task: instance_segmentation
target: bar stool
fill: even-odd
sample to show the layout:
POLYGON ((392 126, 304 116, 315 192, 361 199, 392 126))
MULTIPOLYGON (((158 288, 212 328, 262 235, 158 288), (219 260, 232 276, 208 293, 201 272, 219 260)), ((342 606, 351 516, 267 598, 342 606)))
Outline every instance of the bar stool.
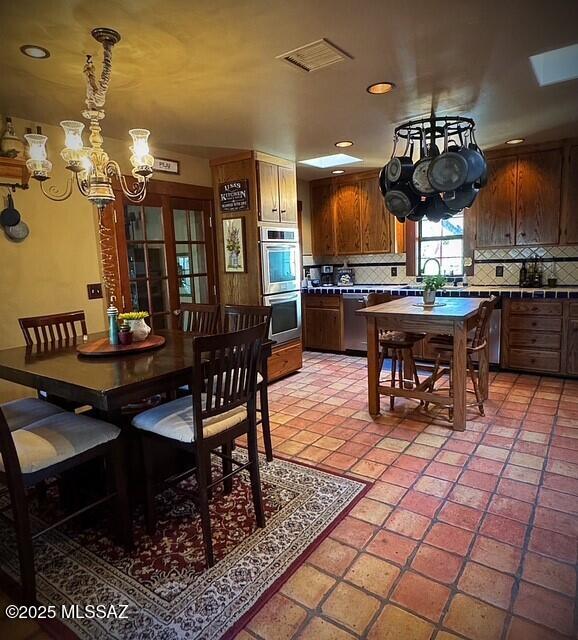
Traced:
MULTIPOLYGON (((497 302, 497 297, 492 296, 480 304, 478 318, 473 337, 468 338, 466 361, 467 373, 473 385, 473 391, 467 390, 475 395, 476 401, 468 404, 467 406, 477 406, 481 416, 485 415, 482 395, 479 388, 479 369, 476 369, 472 356, 487 347, 487 333, 489 320, 497 302)), ((435 381, 444 374, 440 370, 442 360, 447 360, 448 364, 449 387, 438 387, 438 390, 448 390, 451 399, 453 395, 453 335, 436 335, 430 339, 429 344, 436 352, 436 359, 428 390, 433 393, 435 385, 435 381)), ((453 409, 449 407, 449 418, 452 419, 453 409)))
MULTIPOLYGON (((413 354, 413 347, 425 337, 426 333, 419 333, 383 330, 379 329, 379 341, 380 349, 378 369, 380 374, 386 358, 391 358, 391 375, 379 383, 389 383, 392 389, 398 386, 401 390, 408 384, 419 386, 420 382, 413 354), (409 378, 404 378, 404 371, 408 371, 409 378)), ((386 294, 373 292, 367 296, 366 307, 370 307, 389 302, 394 298, 386 294)), ((394 410, 395 396, 390 395, 390 409, 394 410)))

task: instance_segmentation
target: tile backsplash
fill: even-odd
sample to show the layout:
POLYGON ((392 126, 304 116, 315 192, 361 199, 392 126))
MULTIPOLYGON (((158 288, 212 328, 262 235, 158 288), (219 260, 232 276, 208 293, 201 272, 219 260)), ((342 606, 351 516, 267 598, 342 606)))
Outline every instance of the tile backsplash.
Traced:
MULTIPOLYGON (((469 283, 473 285, 489 285, 498 286, 517 285, 523 260, 529 260, 535 256, 542 258, 544 269, 544 283, 550 278, 557 278, 559 286, 567 286, 578 285, 578 246, 562 246, 560 247, 520 247, 496 249, 480 249, 475 251, 475 264, 474 275, 469 277, 469 283), (503 267, 503 277, 496 277, 496 269, 499 265, 503 267)), ((398 254, 375 254, 347 256, 347 264, 355 269, 355 281, 359 284, 399 284, 414 280, 414 277, 406 276, 405 263, 405 253, 398 254), (392 275, 392 267, 397 270, 397 275, 392 275)), ((320 266, 325 264, 344 265, 345 256, 315 257, 306 254, 303 258, 303 266, 320 266)))

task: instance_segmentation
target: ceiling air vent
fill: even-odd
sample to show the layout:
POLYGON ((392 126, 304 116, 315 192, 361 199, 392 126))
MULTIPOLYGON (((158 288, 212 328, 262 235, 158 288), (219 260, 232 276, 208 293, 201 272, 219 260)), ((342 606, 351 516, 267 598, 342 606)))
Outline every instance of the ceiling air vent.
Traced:
POLYGON ((275 57, 285 60, 288 63, 304 71, 309 72, 318 70, 347 59, 352 59, 352 57, 325 39, 321 39, 275 57))

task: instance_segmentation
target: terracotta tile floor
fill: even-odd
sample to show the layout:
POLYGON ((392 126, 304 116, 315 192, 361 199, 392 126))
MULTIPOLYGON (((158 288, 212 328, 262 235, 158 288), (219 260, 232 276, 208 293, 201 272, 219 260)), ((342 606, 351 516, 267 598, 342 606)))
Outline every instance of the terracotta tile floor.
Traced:
POLYGON ((270 387, 270 401, 275 453, 325 469, 362 478, 372 483, 372 489, 237 637, 244 639, 281 640, 295 638, 326 640, 365 638, 372 640, 553 640, 575 636, 576 574, 578 530, 578 381, 507 373, 491 373, 491 395, 484 418, 470 409, 465 433, 453 433, 441 415, 426 414, 415 402, 398 400, 391 414, 382 400, 383 415, 374 421, 366 411, 366 359, 339 355, 305 353, 303 371, 270 387))

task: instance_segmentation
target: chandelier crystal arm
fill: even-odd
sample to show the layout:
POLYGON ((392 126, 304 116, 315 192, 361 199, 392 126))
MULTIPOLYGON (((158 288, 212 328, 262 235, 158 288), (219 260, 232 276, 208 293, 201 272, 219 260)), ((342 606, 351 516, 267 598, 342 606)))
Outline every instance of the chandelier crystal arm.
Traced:
POLYGON ((59 192, 58 188, 54 184, 50 184, 47 188, 44 181, 40 182, 41 190, 44 195, 51 200, 56 202, 60 202, 66 200, 71 196, 73 188, 73 181, 71 175, 67 179, 65 188, 59 192))

